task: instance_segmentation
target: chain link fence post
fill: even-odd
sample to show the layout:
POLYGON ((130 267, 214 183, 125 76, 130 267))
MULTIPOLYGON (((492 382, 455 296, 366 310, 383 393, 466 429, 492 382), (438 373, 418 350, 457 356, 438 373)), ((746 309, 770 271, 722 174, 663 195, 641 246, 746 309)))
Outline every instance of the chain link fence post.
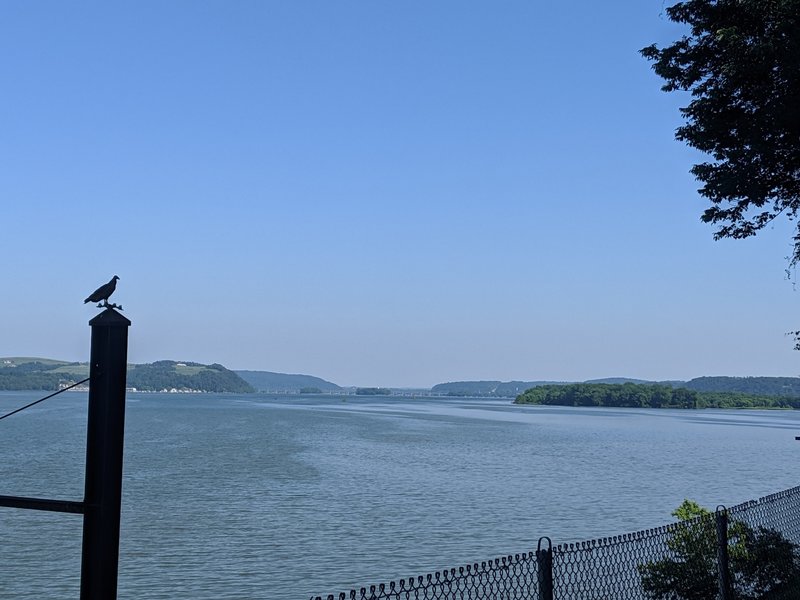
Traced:
POLYGON ((553 600, 553 586, 552 543, 549 537, 540 537, 536 553, 539 600, 553 600), (542 545, 543 540, 547 540, 547 548, 543 550, 542 545))
POLYGON ((732 585, 730 574, 728 546, 728 519, 727 508, 720 504, 716 509, 715 514, 717 546, 717 553, 718 575, 720 600, 734 600, 732 585))

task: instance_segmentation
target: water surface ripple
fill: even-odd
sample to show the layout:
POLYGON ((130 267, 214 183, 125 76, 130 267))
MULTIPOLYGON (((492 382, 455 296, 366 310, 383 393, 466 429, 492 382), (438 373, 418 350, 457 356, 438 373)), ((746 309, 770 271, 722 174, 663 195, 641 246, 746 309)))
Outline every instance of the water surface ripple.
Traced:
MULTIPOLYGON (((305 598, 535 549, 539 536, 547 535, 556 543, 612 535, 661 525, 671 520, 670 513, 686 496, 709 506, 731 505, 799 484, 793 468, 800 452, 800 413, 780 411, 697 411, 538 407, 516 407, 507 400, 427 398, 294 397, 267 395, 190 395, 128 394, 119 587, 120 600, 305 598)), ((69 392, 0 423, 0 494, 81 500, 85 451, 86 395, 69 392)), ((79 592, 81 516, 0 508, 0 599, 78 598, 79 592)), ((35 393, 0 392, 0 413, 37 397, 35 393)))

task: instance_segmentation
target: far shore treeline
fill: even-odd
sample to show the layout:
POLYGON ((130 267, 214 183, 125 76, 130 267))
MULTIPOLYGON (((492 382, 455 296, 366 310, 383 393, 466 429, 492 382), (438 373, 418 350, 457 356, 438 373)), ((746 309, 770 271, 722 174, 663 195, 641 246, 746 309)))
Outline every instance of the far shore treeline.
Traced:
POLYGON ((686 409, 711 408, 761 408, 800 409, 800 398, 765 396, 733 392, 702 392, 685 388, 674 388, 667 386, 630 383, 618 384, 601 384, 579 383, 563 385, 543 385, 532 388, 517 396, 515 403, 520 404, 596 407, 677 408, 686 409))
MULTIPOLYGON (((205 365, 197 363, 165 360, 147 364, 128 364, 127 375, 127 387, 142 391, 161 391, 166 390, 249 393, 255 392, 252 386, 235 373, 218 364, 205 365)), ((89 369, 88 363, 71 363, 46 359, 18 359, 3 359, 0 363, 0 390, 54 390, 65 385, 69 385, 88 377, 89 369)))
MULTIPOLYGON (((317 394, 353 394, 364 397, 387 396, 431 396, 513 398, 517 404, 585 406, 689 408, 800 408, 800 377, 700 377, 687 381, 657 381, 635 380, 620 377, 577 382, 533 381, 460 381, 437 384, 430 389, 418 389, 375 387, 343 387, 315 376, 258 371, 233 371, 219 364, 208 365, 187 361, 162 360, 146 364, 128 364, 127 385, 130 390, 160 392, 267 393, 312 395, 317 394)), ((87 362, 71 362, 35 357, 0 357, 0 390, 56 390, 88 378, 89 366, 87 362)))

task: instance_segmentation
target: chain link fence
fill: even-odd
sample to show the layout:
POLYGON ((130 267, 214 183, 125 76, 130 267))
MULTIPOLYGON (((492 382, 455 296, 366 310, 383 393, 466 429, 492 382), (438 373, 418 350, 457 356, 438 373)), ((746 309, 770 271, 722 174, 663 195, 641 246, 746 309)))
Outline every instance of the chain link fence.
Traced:
MULTIPOLYGON (((478 600, 501 599, 508 600, 539 599, 540 574, 546 565, 539 566, 538 562, 550 558, 542 551, 534 553, 526 553, 503 557, 417 577, 410 578, 335 595, 328 595, 325 600, 404 600, 419 599, 428 600, 471 599, 478 600)), ((318 595, 314 600, 323 600, 318 595)))
POLYGON ((800 600, 800 490, 800 486, 729 508, 720 506, 713 513, 687 502, 678 510, 680 522, 629 534, 551 547, 549 538, 541 538, 537 550, 403 580, 326 596, 315 596, 310 600, 523 600, 800 600))

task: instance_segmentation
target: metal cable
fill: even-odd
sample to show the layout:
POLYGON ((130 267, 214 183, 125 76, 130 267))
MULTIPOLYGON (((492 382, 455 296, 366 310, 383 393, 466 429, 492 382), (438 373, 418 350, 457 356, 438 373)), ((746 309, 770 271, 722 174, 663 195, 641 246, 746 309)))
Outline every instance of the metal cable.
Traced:
POLYGON ((22 411, 59 394, 72 388, 82 384, 89 381, 91 379, 88 377, 83 380, 69 386, 63 388, 47 396, 21 407, 1 416, 0 415, 0 420, 4 419, 17 413, 22 411))

